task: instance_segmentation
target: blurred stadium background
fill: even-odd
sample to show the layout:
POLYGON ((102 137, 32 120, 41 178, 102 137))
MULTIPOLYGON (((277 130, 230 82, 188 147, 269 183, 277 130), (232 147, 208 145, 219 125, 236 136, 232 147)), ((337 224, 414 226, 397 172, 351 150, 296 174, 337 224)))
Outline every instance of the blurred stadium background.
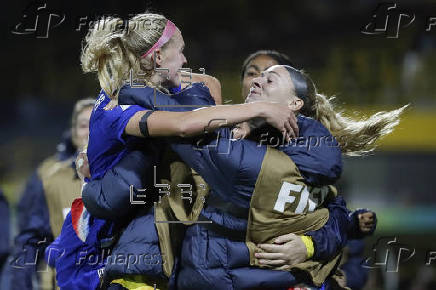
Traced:
POLYGON ((434 186, 436 155, 436 70, 436 26, 430 31, 425 31, 428 17, 436 17, 436 2, 428 0, 395 1, 400 9, 416 16, 412 25, 400 29, 398 38, 388 38, 383 35, 365 35, 360 30, 369 23, 379 1, 368 0, 253 1, 235 0, 229 1, 44 1, 48 10, 65 15, 65 21, 57 27, 50 29, 48 38, 37 38, 35 34, 19 35, 11 33, 17 23, 23 22, 24 9, 32 2, 17 0, 3 3, 1 22, 2 26, 2 95, 3 110, 0 116, 0 185, 14 210, 25 181, 41 160, 53 153, 63 131, 68 128, 74 100, 88 96, 96 96, 99 89, 95 76, 85 75, 81 72, 79 60, 81 41, 87 30, 76 31, 78 18, 86 16, 90 19, 103 14, 115 14, 123 17, 149 9, 164 14, 181 28, 186 44, 187 66, 195 71, 201 68, 220 79, 225 100, 234 103, 242 102, 240 90, 240 68, 245 56, 259 49, 275 49, 289 55, 297 68, 303 68, 311 75, 321 92, 337 96, 337 104, 352 116, 356 110, 361 114, 398 107, 410 103, 411 107, 394 133, 379 144, 378 150, 368 157, 346 158, 344 175, 338 187, 348 200, 350 208, 369 207, 377 212, 379 222, 376 235, 368 241, 366 248, 368 258, 372 253, 372 246, 379 237, 396 236, 398 241, 416 249, 415 257, 399 265, 399 273, 386 273, 383 265, 370 271, 371 277, 367 289, 436 289, 435 274, 436 260, 429 266, 425 265, 427 250, 436 251, 436 196, 434 186), (419 288, 426 281, 430 286, 419 288))

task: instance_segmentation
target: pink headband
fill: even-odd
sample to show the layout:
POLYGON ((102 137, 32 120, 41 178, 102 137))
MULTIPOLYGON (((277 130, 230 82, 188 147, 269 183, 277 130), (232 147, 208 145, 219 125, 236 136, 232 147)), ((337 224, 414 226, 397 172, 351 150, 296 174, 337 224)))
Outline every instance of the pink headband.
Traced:
POLYGON ((166 43, 168 42, 171 37, 172 37, 176 29, 176 27, 174 23, 169 20, 167 20, 167 22, 163 32, 161 36, 157 42, 144 54, 140 57, 143 58, 145 57, 156 49, 161 47, 166 43))

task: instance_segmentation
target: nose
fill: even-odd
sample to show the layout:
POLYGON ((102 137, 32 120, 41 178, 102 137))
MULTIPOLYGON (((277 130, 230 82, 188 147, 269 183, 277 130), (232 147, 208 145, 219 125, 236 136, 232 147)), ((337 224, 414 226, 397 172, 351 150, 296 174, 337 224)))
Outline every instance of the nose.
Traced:
POLYGON ((183 63, 184 65, 187 64, 187 60, 184 54, 183 55, 183 63))
POLYGON ((262 88, 262 79, 261 77, 257 77, 253 79, 252 82, 252 87, 262 88))

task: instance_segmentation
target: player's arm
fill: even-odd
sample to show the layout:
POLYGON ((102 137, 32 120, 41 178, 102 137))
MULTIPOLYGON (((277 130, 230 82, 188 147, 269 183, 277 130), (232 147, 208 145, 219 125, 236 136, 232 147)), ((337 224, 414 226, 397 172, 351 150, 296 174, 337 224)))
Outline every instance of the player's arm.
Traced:
POLYGON ((181 112, 151 111, 139 111, 130 119, 125 129, 126 134, 140 137, 149 136, 155 137, 170 136, 188 137, 198 135, 203 133, 205 128, 212 130, 222 127, 224 122, 226 126, 231 126, 258 117, 263 118, 270 124, 282 132, 288 137, 294 137, 297 135, 293 132, 298 132, 298 128, 295 116, 293 112, 288 106, 276 103, 266 102, 254 102, 256 103, 233 105, 224 105, 204 108, 193 111, 181 112))

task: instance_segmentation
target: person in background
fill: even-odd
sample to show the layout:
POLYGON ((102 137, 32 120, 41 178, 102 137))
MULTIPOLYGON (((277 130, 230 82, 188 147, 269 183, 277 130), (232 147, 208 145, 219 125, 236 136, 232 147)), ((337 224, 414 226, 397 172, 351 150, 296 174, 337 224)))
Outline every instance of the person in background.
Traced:
MULTIPOLYGON (((376 224, 376 214, 370 211, 361 209, 354 215, 357 219, 352 222, 358 224, 362 232, 360 236, 348 237, 348 240, 341 263, 340 269, 345 273, 346 285, 352 289, 358 290, 364 287, 368 278, 368 269, 361 266, 364 261, 363 253, 364 251, 364 237, 367 233, 371 234, 374 232, 376 224)), ((241 83, 242 87, 241 91, 243 99, 248 95, 253 79, 259 77, 261 73, 274 65, 285 65, 294 66, 288 56, 275 50, 259 50, 249 55, 243 62, 241 74, 241 83)), ((280 252, 286 260, 288 249, 295 247, 296 240, 292 234, 289 234, 278 237, 280 243, 270 251, 276 255, 280 252)), ((315 250, 314 259, 319 259, 323 257, 317 257, 317 252, 315 250)), ((315 244, 324 244, 319 242, 315 244)), ((273 263, 275 259, 271 259, 273 263)))
POLYGON ((45 249, 60 233, 63 222, 70 209, 72 201, 81 194, 81 182, 76 173, 74 161, 77 154, 87 144, 89 132, 89 120, 95 101, 91 99, 81 99, 74 105, 70 133, 64 134, 62 143, 58 145, 56 154, 43 161, 28 181, 19 201, 17 210, 18 228, 18 235, 16 236, 10 264, 11 269, 10 285, 11 289, 33 289, 36 280, 39 288, 46 289, 55 289, 54 273, 42 262, 45 249))
POLYGON ((5 263, 9 254, 10 248, 9 237, 10 239, 10 226, 9 207, 7 199, 3 196, 3 192, 0 188, 0 229, 1 233, 0 238, 0 289, 4 281, 3 270, 5 263))

